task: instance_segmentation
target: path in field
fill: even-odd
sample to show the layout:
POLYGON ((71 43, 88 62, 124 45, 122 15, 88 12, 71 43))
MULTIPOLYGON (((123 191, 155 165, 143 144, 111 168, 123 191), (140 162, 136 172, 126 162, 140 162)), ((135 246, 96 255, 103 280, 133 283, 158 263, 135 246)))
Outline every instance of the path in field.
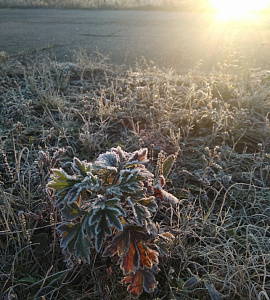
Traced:
POLYGON ((225 58, 232 62, 234 57, 243 61, 247 61, 255 66, 269 67, 270 61, 270 21, 265 17, 262 22, 250 21, 243 23, 226 24, 216 22, 213 16, 205 14, 176 12, 117 10, 68 10, 46 9, 0 9, 0 51, 5 51, 11 54, 35 54, 39 52, 54 54, 58 60, 70 59, 72 50, 85 49, 89 52, 98 51, 102 54, 107 55, 111 58, 112 63, 132 65, 142 56, 147 60, 152 60, 160 67, 172 68, 180 72, 184 72, 193 67, 201 59, 203 63, 203 68, 209 69, 218 61, 225 58))

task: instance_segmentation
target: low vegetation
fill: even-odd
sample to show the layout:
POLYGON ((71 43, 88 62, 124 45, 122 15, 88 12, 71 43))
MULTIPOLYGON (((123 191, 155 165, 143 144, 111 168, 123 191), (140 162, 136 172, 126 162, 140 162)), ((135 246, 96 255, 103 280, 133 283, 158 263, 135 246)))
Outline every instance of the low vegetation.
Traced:
POLYGON ((0 7, 43 7, 66 8, 95 9, 101 8, 112 9, 118 9, 116 8, 125 9, 144 9, 148 8, 155 9, 169 9, 192 10, 203 10, 210 6, 208 0, 200 0, 199 4, 197 0, 26 0, 1 0, 0 7))
POLYGON ((0 164, 0 299, 129 299, 137 297, 141 299, 270 299, 270 171, 269 167, 270 157, 270 72, 262 69, 252 69, 236 61, 222 61, 207 75, 197 66, 187 74, 179 75, 170 70, 160 70, 142 59, 133 70, 111 65, 109 59, 99 54, 93 56, 82 51, 75 53, 73 62, 60 63, 44 57, 18 59, 2 55, 0 69, 0 135, 1 141, 0 164))

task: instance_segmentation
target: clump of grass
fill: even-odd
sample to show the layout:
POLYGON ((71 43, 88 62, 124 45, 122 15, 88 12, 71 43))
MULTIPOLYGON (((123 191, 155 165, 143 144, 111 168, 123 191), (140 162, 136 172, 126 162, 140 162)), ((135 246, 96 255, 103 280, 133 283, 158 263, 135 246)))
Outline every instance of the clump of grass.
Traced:
POLYGON ((220 63, 213 71, 207 74, 197 68, 184 75, 180 75, 171 70, 158 70, 152 62, 140 61, 135 69, 112 66, 107 58, 100 55, 88 55, 83 50, 75 54, 73 62, 59 63, 44 57, 20 60, 5 58, 0 66, 1 93, 0 98, 0 259, 1 263, 0 290, 1 298, 36 299, 115 299, 120 296, 126 300, 129 295, 120 283, 121 273, 113 264, 108 269, 104 258, 91 252, 91 265, 76 264, 67 266, 64 260, 55 228, 61 221, 59 210, 54 207, 50 193, 46 188, 52 168, 65 167, 74 156, 91 161, 110 148, 120 145, 126 151, 133 151, 143 147, 150 149, 153 143, 153 160, 157 160, 158 153, 162 150, 169 154, 179 152, 167 184, 169 192, 182 201, 175 208, 161 205, 154 219, 162 229, 172 233, 176 237, 163 257, 160 244, 160 271, 157 276, 158 288, 152 295, 142 294, 142 298, 171 299, 269 299, 270 290, 269 207, 269 75, 268 71, 220 63))

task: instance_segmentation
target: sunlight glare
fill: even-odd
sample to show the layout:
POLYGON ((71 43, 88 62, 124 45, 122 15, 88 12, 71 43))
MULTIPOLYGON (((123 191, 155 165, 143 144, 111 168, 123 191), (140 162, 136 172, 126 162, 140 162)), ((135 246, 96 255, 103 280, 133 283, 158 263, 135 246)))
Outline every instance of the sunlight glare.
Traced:
POLYGON ((251 14, 257 11, 264 9, 269 6, 270 0, 212 0, 213 8, 218 10, 219 11, 217 17, 218 20, 223 20, 223 21, 235 19, 233 20, 239 20, 245 18, 251 14))

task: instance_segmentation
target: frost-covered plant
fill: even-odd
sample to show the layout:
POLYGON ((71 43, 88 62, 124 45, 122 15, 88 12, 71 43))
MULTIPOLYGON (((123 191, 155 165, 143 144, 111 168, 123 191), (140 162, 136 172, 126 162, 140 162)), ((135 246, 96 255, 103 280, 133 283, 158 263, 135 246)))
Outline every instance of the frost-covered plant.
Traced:
POLYGON ((94 249, 105 257, 117 256, 119 263, 124 275, 123 282, 128 284, 128 290, 136 296, 140 295, 144 290, 149 293, 155 289, 157 284, 154 274, 158 271, 158 266, 160 251, 160 245, 164 245, 174 237, 170 233, 162 231, 153 220, 153 216, 160 204, 165 202, 177 205, 178 200, 172 195, 163 189, 165 182, 174 160, 174 154, 165 159, 164 155, 159 156, 156 175, 150 172, 146 166, 151 166, 153 159, 147 159, 148 152, 146 148, 130 153, 123 151, 119 146, 101 155, 93 162, 81 161, 76 157, 71 164, 70 172, 61 168, 52 170, 51 180, 47 186, 54 191, 54 205, 61 208, 61 223, 57 228, 61 238, 60 244, 64 253, 86 263, 90 263, 90 251, 94 249))

